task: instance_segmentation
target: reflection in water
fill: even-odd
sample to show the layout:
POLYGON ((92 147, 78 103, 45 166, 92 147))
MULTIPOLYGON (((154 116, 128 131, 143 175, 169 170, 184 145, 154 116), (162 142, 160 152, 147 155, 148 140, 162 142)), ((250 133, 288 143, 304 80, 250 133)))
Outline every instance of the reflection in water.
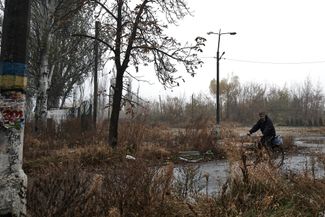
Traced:
POLYGON ((284 163, 283 167, 283 171, 287 172, 300 173, 304 173, 306 172, 311 173, 313 169, 314 171, 316 180, 320 178, 325 177, 324 165, 323 165, 318 162, 317 161, 316 157, 301 154, 299 155, 293 155, 286 157, 284 163))
MULTIPOLYGON (((310 173, 314 170, 314 174, 316 179, 325 177, 325 170, 324 165, 318 163, 311 153, 325 153, 325 137, 305 137, 301 138, 295 138, 295 145, 306 148, 306 152, 303 154, 290 155, 285 156, 284 164, 282 167, 283 172, 288 173, 288 172, 301 174, 307 171, 310 173)), ((227 180, 230 174, 230 168, 228 160, 213 161, 207 162, 202 163, 192 164, 198 166, 198 172, 200 173, 201 177, 199 181, 201 186, 206 186, 206 179, 202 176, 205 174, 209 174, 208 189, 208 194, 213 194, 218 193, 222 186, 227 180)), ((183 166, 177 166, 174 170, 175 177, 180 177, 180 170, 183 166)), ((201 191, 205 193, 206 189, 207 188, 203 187, 201 191)))
POLYGON ((325 137, 321 136, 322 137, 311 136, 309 137, 298 137, 294 139, 294 143, 297 147, 306 148, 306 151, 310 152, 321 153, 325 153, 325 137))
MULTIPOLYGON (((218 193, 221 187, 227 180, 229 176, 230 171, 229 166, 229 164, 227 160, 219 160, 217 161, 213 161, 201 163, 193 164, 192 165, 198 166, 198 176, 200 176, 199 185, 203 187, 202 188, 201 192, 205 194, 206 188, 206 179, 204 175, 207 174, 209 175, 208 183, 208 187, 207 189, 209 194, 213 194, 218 193)), ((175 178, 179 180, 181 177, 181 171, 183 166, 179 166, 175 167, 174 172, 174 174, 175 178)))

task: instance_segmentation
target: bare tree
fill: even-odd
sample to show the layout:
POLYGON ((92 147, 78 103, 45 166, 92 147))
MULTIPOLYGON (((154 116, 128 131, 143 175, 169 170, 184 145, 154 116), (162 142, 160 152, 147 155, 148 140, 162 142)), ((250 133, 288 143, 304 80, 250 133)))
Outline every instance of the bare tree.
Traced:
POLYGON ((278 122, 276 123, 283 124, 288 124, 291 111, 290 110, 290 101, 291 99, 289 89, 285 86, 282 88, 278 88, 280 87, 272 86, 274 87, 270 87, 266 96, 267 100, 267 104, 268 112, 272 113, 272 118, 278 122))
POLYGON ((301 106, 302 110, 301 112, 303 116, 303 124, 306 125, 318 125, 319 120, 321 116, 321 111, 323 107, 324 103, 324 98, 321 87, 319 84, 315 86, 309 77, 307 77, 304 82, 300 90, 301 90, 301 106))
MULTIPOLYGON (((62 37, 67 37, 67 35, 62 35, 62 30, 68 27, 71 20, 80 10, 83 5, 83 0, 32 0, 32 9, 31 38, 32 43, 30 47, 33 49, 32 51, 30 64, 31 72, 35 86, 35 89, 37 96, 35 112, 35 117, 36 127, 42 126, 46 122, 48 99, 48 92, 54 72, 59 70, 61 73, 65 73, 69 69, 66 64, 62 64, 66 60, 70 59, 65 52, 60 51, 60 59, 53 60, 53 53, 55 53, 54 45, 57 40, 59 40, 57 34, 60 33, 62 37), (61 64, 54 64, 53 61, 55 61, 61 64)), ((66 41, 61 38, 61 44, 60 48, 64 48, 66 41)), ((70 80, 77 80, 74 78, 70 78, 70 80)), ((69 62, 75 61, 74 59, 69 62)))
MULTIPOLYGON (((226 120, 230 118, 231 114, 233 114, 236 109, 237 103, 238 103, 237 98, 240 92, 240 84, 238 76, 233 75, 229 77, 221 80, 220 85, 221 104, 224 108, 225 118, 226 120)), ((212 80, 211 80, 209 88, 212 95, 216 95, 216 80, 214 79, 212 80)))
POLYGON ((195 53, 200 51, 205 39, 200 37, 196 38, 196 43, 192 45, 188 44, 182 45, 174 38, 164 34, 169 24, 176 24, 177 21, 190 13, 187 4, 184 0, 170 0, 166 1, 158 0, 140 0, 136 1, 118 0, 106 1, 108 0, 89 0, 100 5, 105 18, 102 22, 103 29, 101 42, 105 44, 113 54, 112 58, 115 64, 116 70, 116 75, 112 109, 110 121, 108 142, 112 147, 116 147, 118 136, 118 122, 122 96, 123 86, 123 79, 127 70, 130 65, 137 67, 141 64, 153 64, 157 77, 162 84, 169 87, 179 85, 178 80, 182 78, 176 74, 177 70, 177 64, 183 64, 188 73, 194 76, 194 71, 201 62, 195 53))

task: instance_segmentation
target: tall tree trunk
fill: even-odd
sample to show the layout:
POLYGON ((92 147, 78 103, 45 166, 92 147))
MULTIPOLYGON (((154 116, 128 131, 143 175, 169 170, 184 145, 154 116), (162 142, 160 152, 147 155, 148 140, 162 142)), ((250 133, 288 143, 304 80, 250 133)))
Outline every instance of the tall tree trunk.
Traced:
POLYGON ((98 64, 99 56, 98 52, 99 48, 99 43, 97 39, 98 39, 100 27, 100 23, 101 22, 97 21, 95 23, 95 32, 94 51, 94 55, 95 59, 94 64, 94 98, 93 105, 94 103, 93 110, 93 126, 94 130, 96 130, 97 124, 98 104, 98 64))
POLYGON ((29 0, 22 1, 18 0, 6 0, 5 5, 2 40, 1 47, 0 82, 0 175, 0 216, 16 216, 14 217, 26 216, 26 197, 27 177, 22 169, 23 142, 24 136, 24 118, 26 99, 25 93, 27 84, 26 63, 26 53, 27 35, 29 30, 30 2, 29 0))
POLYGON ((50 33, 45 33, 42 50, 41 49, 40 66, 40 78, 37 97, 36 103, 35 114, 35 129, 36 131, 40 129, 45 129, 46 125, 47 125, 46 120, 47 122, 47 107, 48 95, 47 91, 49 86, 49 77, 50 79, 49 72, 48 62, 49 56, 49 47, 50 33))
POLYGON ((117 144, 118 134, 118 127, 119 115, 121 108, 121 104, 123 85, 123 77, 124 71, 121 69, 117 69, 117 73, 115 81, 115 86, 114 88, 112 108, 110 121, 108 142, 111 147, 116 148, 117 144))

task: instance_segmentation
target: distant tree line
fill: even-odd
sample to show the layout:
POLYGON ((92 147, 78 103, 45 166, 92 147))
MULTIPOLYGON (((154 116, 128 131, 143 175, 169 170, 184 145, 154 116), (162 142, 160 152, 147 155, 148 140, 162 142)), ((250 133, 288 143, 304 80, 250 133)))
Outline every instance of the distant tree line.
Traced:
MULTIPOLYGON (((235 121, 246 123, 250 123, 252 118, 256 118, 256 113, 260 111, 265 111, 270 114, 275 123, 280 125, 301 126, 320 126, 324 125, 324 110, 325 100, 324 93, 320 84, 313 84, 308 76, 302 83, 291 88, 285 87, 269 86, 265 84, 261 84, 254 82, 243 84, 240 83, 237 76, 233 76, 227 79, 222 79, 221 84, 222 114, 224 120, 235 121)), ((211 81, 210 87, 214 86, 215 81, 211 81)), ((212 94, 214 94, 213 88, 210 88, 212 94)))
MULTIPOLYGON (((313 84, 309 78, 291 88, 285 86, 281 87, 253 82, 245 83, 241 84, 237 76, 232 76, 228 78, 221 80, 220 85, 221 113, 221 120, 229 122, 238 122, 244 124, 251 124, 255 122, 259 111, 266 111, 277 125, 296 126, 325 126, 325 98, 324 93, 320 84, 313 84)), ((196 123, 209 120, 213 124, 216 116, 215 97, 216 90, 215 79, 210 82, 210 90, 212 97, 201 94, 192 96, 190 100, 180 97, 167 97, 150 103, 149 108, 149 116, 151 121, 159 121, 181 126, 191 122, 196 123)))
POLYGON ((163 98, 159 96, 159 101, 153 101, 148 104, 148 114, 147 116, 150 121, 154 123, 164 123, 178 127, 182 127, 188 124, 194 123, 198 123, 207 121, 211 119, 215 113, 214 107, 214 103, 211 98, 202 94, 195 95, 193 94, 190 101, 186 100, 185 97, 169 97, 163 98))

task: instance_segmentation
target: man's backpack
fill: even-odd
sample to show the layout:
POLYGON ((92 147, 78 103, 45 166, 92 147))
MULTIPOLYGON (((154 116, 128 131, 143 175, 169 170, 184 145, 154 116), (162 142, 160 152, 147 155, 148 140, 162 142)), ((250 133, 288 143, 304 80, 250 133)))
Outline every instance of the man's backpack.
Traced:
POLYGON ((282 145, 283 144, 283 140, 281 136, 279 135, 275 136, 275 137, 272 142, 273 145, 282 145))

